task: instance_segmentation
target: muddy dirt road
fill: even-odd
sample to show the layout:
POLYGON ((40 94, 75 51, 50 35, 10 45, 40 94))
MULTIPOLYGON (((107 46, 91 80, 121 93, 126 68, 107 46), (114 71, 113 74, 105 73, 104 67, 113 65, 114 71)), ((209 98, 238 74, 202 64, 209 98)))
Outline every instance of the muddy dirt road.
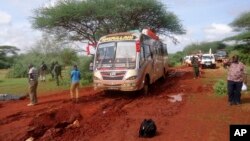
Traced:
POLYGON ((226 97, 214 97, 212 90, 214 81, 209 81, 208 83, 204 83, 206 79, 225 73, 219 69, 213 70, 204 70, 201 78, 197 79, 193 79, 192 69, 187 67, 181 67, 179 68, 173 68, 164 82, 160 81, 155 84, 151 87, 150 95, 146 96, 140 95, 136 93, 125 93, 117 92, 106 94, 100 91, 94 91, 92 87, 82 88, 80 92, 80 102, 74 103, 69 100, 69 91, 63 91, 45 96, 39 97, 39 104, 32 107, 27 107, 28 99, 16 101, 0 102, 0 141, 21 140, 25 140, 32 137, 36 140, 50 140, 67 141, 71 140, 80 141, 127 141, 148 140, 138 137, 138 129, 143 119, 150 118, 156 122, 158 132, 156 136, 149 140, 161 141, 208 140, 212 140, 225 141, 229 140, 229 125, 233 123, 241 123, 250 124, 250 99, 249 95, 243 95, 243 105, 233 107, 227 106, 226 97), (181 100, 173 102, 172 95, 181 95, 181 100), (211 73, 206 71, 214 71, 211 73))

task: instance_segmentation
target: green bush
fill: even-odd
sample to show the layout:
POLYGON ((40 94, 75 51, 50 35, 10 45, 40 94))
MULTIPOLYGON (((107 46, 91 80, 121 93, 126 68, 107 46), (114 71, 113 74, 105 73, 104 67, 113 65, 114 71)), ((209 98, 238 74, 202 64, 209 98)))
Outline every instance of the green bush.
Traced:
POLYGON ((10 70, 7 74, 7 78, 16 78, 27 77, 28 75, 28 64, 24 64, 24 65, 20 63, 17 63, 13 65, 10 70))
POLYGON ((172 67, 176 66, 181 65, 181 60, 184 56, 183 52, 179 52, 181 51, 178 52, 174 54, 169 54, 169 66, 172 67))
POLYGON ((215 84, 213 88, 216 95, 221 96, 223 96, 227 94, 227 89, 226 82, 223 80, 218 80, 215 84))
POLYGON ((81 80, 80 82, 82 86, 90 84, 88 80, 81 80))
POLYGON ((93 72, 89 70, 89 64, 91 63, 92 59, 92 57, 90 57, 84 56, 80 62, 79 67, 79 69, 81 73, 82 79, 81 83, 83 84, 92 83, 93 81, 93 72))
POLYGON ((64 79, 60 80, 60 84, 64 86, 70 86, 71 82, 70 75, 70 71, 71 73, 70 67, 64 67, 62 71, 62 74, 63 78, 64 79))
POLYGON ((61 51, 62 52, 43 54, 44 53, 31 52, 24 54, 22 54, 17 57, 16 58, 8 74, 7 75, 8 78, 16 78, 27 77, 28 65, 31 64, 33 64, 38 70, 43 61, 44 61, 45 63, 48 67, 49 70, 51 65, 51 63, 56 61, 61 65, 63 66, 77 64, 78 60, 78 57, 76 53, 69 49, 65 49, 61 51))

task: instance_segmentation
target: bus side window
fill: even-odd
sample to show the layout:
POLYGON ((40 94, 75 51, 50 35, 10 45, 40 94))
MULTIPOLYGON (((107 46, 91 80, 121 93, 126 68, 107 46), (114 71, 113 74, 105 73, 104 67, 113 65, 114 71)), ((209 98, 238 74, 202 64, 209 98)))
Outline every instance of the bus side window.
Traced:
POLYGON ((162 44, 159 45, 160 49, 161 55, 164 56, 164 48, 162 44))
POLYGON ((144 46, 142 46, 140 52, 140 63, 139 61, 140 68, 142 66, 145 60, 145 57, 144 46))
POLYGON ((168 52, 166 44, 163 44, 164 55, 168 55, 168 52))
POLYGON ((144 47, 145 60, 146 59, 147 59, 151 56, 151 52, 149 46, 149 45, 144 44, 143 48, 144 47))
POLYGON ((162 56, 162 49, 159 42, 157 42, 157 48, 159 57, 160 56, 162 56))

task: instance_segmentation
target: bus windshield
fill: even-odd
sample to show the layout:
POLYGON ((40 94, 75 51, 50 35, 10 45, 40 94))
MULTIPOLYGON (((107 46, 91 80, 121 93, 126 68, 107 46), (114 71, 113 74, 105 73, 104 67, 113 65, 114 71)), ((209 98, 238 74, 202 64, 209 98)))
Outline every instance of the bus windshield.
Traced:
POLYGON ((119 68, 134 69, 136 65, 136 43, 133 41, 127 42, 123 41, 125 42, 112 42, 99 44, 98 48, 97 46, 96 59, 96 68, 99 69, 108 68, 115 69, 119 68))

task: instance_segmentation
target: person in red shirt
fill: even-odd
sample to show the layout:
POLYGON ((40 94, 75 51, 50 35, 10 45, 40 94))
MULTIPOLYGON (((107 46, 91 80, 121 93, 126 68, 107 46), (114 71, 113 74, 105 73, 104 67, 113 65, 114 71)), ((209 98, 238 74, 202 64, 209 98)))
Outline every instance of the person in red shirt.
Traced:
POLYGON ((246 84, 246 69, 244 64, 239 61, 239 57, 238 56, 234 56, 233 55, 232 60, 228 69, 228 74, 227 79, 228 85, 227 83, 228 93, 228 100, 230 105, 237 105, 241 103, 241 90, 243 82, 244 80, 246 84))

